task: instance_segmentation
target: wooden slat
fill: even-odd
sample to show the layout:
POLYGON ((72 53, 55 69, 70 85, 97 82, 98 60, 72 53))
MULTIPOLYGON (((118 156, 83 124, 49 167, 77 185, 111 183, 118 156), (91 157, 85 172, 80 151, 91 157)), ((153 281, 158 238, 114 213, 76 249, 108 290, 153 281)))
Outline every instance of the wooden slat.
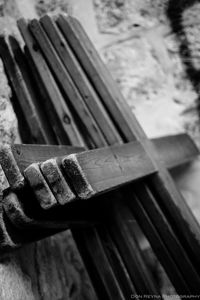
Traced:
POLYGON ((72 116, 64 101, 62 96, 51 74, 47 65, 29 32, 26 24, 25 20, 21 19, 18 23, 18 26, 25 41, 32 59, 33 60, 45 89, 46 92, 50 101, 53 105, 57 115, 57 118, 55 117, 53 119, 52 125, 54 129, 56 134, 61 141, 66 144, 70 141, 73 145, 83 145, 82 139, 78 132, 72 116), (68 120, 67 122, 64 120, 68 120), (59 117, 59 120, 57 119, 59 117))
POLYGON ((149 217, 154 223, 154 225, 169 251, 172 258, 173 258, 185 279, 187 283, 188 287, 190 287, 190 291, 196 295, 200 292, 200 280, 198 275, 195 270, 195 269, 186 253, 182 247, 181 247, 180 243, 177 239, 170 224, 168 223, 167 219, 163 213, 160 209, 154 197, 148 189, 144 189, 142 185, 138 184, 135 188, 137 193, 137 195, 149 217))
POLYGON ((51 19, 48 15, 46 15, 40 19, 40 23, 41 23, 44 29, 61 60, 63 65, 65 66, 82 97, 89 110, 93 116, 102 132, 106 140, 109 144, 113 144, 118 143, 121 139, 103 106, 99 100, 98 101, 98 96, 87 78, 73 53, 66 42, 63 38, 55 23, 51 19), (96 117, 98 114, 98 118, 96 117))
POLYGON ((137 294, 136 290, 126 269, 125 265, 120 256, 118 250, 113 241, 112 238, 107 229, 105 225, 103 228, 102 223, 98 228, 98 232, 100 236, 102 243, 103 246, 107 256, 110 262, 113 267, 113 272, 114 272, 120 286, 126 299, 130 297, 130 295, 137 294))
MULTIPOLYGON (((28 62, 24 52, 22 51, 21 47, 18 42, 13 36, 9 36, 9 43, 10 47, 12 50, 14 60, 18 67, 21 73, 21 75, 23 79, 31 98, 30 105, 30 112, 25 112, 25 116, 27 119, 27 123, 29 120, 29 114, 30 114, 38 116, 40 122, 39 123, 36 119, 34 123, 29 125, 36 127, 36 128, 40 126, 40 130, 43 130, 43 135, 47 135, 46 139, 49 145, 50 144, 55 144, 57 140, 55 134, 53 134, 49 120, 48 116, 44 110, 45 109, 41 109, 41 104, 42 100, 38 92, 38 91, 33 75, 30 70, 28 62)), ((17 100, 20 102, 20 99, 17 100)), ((35 140, 32 141, 35 143, 35 140)))
POLYGON ((158 293, 158 286, 151 280, 152 276, 151 272, 149 270, 143 262, 144 258, 141 251, 140 252, 137 242, 132 234, 133 230, 132 231, 133 226, 130 222, 134 219, 128 207, 124 205, 124 201, 121 199, 116 199, 113 201, 115 205, 112 205, 112 209, 109 214, 108 219, 109 225, 110 223, 109 229, 114 240, 119 250, 119 252, 123 251, 122 256, 124 260, 125 265, 129 274, 131 278, 134 283, 137 293, 143 295, 148 294, 150 289, 155 295, 158 293), (109 222, 109 218, 112 216, 113 221, 114 219, 115 221, 113 224, 109 222), (134 254, 133 249, 138 249, 134 254), (118 232, 118 234, 115 233, 118 232))
POLYGON ((197 255, 200 244, 199 226, 192 213, 176 188, 172 180, 155 153, 155 150, 151 143, 147 138, 140 126, 135 117, 131 112, 112 79, 109 73, 102 63, 93 46, 78 22, 78 21, 70 17, 65 17, 61 16, 58 20, 58 23, 61 28, 66 39, 76 54, 79 60, 91 81, 100 95, 102 95, 102 101, 120 130, 125 140, 131 141, 136 139, 140 141, 159 169, 159 175, 154 175, 149 179, 147 181, 159 201, 159 203, 168 215, 178 238, 182 245, 186 245, 185 249, 189 258, 198 272, 200 260, 199 255, 197 255))
MULTIPOLYGON (((0 37, 0 54, 3 60, 5 68, 9 78, 18 100, 19 105, 24 112, 25 117, 28 125, 29 126, 29 130, 32 129, 32 134, 35 141, 42 144, 46 142, 50 144, 54 143, 55 141, 54 137, 53 137, 48 128, 48 121, 44 119, 41 115, 40 111, 36 105, 36 101, 34 101, 36 96, 33 91, 32 87, 27 85, 27 78, 25 81, 26 76, 22 70, 26 71, 25 70, 25 61, 19 67, 15 61, 7 44, 4 37, 0 37)), ((20 48, 16 49, 17 45, 13 45, 15 46, 14 51, 18 51, 18 55, 20 55, 20 48)))
MULTIPOLYGON (((90 135, 95 136, 95 143, 97 144, 99 140, 103 140, 103 136, 96 123, 86 106, 82 99, 82 98, 77 89, 66 70, 63 66, 58 56, 54 50, 50 42, 47 38, 45 33, 37 20, 32 20, 30 24, 30 29, 41 48, 45 57, 52 69, 52 71, 55 75, 65 94, 67 98, 75 108, 78 114, 88 131, 90 135)), ((102 144, 102 146, 106 144, 102 144)))
POLYGON ((85 261, 88 261, 88 264, 95 264, 96 274, 90 273, 94 267, 92 266, 88 270, 89 274, 90 274, 94 284, 95 288, 98 292, 100 299, 125 299, 120 289, 118 282, 117 282, 104 251, 98 235, 95 230, 91 228, 86 231, 81 230, 81 229, 77 231, 73 231, 73 235, 76 241, 78 240, 77 245, 83 256, 85 261), (84 249, 86 244, 88 243, 88 239, 90 242, 90 248, 84 249), (97 260, 93 258, 95 252, 97 260))
POLYGON ((128 203, 131 208, 136 220, 137 220, 141 227, 141 228, 148 239, 150 241, 152 248, 163 266, 170 279, 176 290, 179 295, 183 295, 182 294, 186 295, 190 294, 190 290, 183 276, 177 266, 175 261, 172 258, 164 243, 158 233, 151 221, 149 217, 141 204, 140 200, 136 197, 134 197, 134 201, 129 201, 128 203))

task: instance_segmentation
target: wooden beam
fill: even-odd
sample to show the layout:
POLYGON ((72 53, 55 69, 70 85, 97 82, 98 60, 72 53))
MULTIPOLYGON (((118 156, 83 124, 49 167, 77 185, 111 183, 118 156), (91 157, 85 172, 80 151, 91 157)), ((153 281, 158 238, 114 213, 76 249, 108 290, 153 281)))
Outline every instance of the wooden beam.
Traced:
POLYGON ((70 155, 62 159, 62 162, 66 175, 70 180, 79 198, 83 199, 87 199, 93 196, 131 182, 132 181, 143 177, 147 174, 149 175, 155 173, 156 169, 142 147, 136 142, 103 148, 70 155))

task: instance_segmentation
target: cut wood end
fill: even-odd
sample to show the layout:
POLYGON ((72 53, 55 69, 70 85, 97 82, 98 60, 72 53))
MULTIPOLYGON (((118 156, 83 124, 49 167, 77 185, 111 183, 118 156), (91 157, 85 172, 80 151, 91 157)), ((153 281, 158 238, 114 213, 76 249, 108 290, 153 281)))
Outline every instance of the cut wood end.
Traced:
POLYGON ((78 161, 77 156, 76 154, 72 154, 62 159, 62 165, 66 175, 69 179, 71 183, 79 198, 83 199, 87 199, 96 194, 92 187, 88 181, 78 161))
POLYGON ((57 201, 55 198, 42 174, 40 170, 39 163, 33 163, 28 167, 24 170, 24 174, 25 178, 26 179, 33 190, 36 197, 41 207, 46 210, 51 208, 57 205, 57 201))
POLYGON ((0 163, 3 170, 7 179, 11 189, 14 190, 18 190, 25 186, 25 182, 24 177, 21 173, 13 154, 11 148, 11 146, 7 145, 1 145, 0 148, 0 163))
POLYGON ((66 181, 58 165, 60 164, 60 160, 55 158, 47 160, 40 165, 41 170, 44 176, 51 188, 59 204, 63 205, 76 199, 75 195, 66 181))

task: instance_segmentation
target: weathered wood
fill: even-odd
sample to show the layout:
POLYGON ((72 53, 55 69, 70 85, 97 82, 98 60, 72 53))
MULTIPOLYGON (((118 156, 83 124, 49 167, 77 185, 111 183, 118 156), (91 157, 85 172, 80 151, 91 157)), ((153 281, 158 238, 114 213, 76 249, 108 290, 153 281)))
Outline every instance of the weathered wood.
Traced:
POLYGON ((55 146, 51 145, 32 145, 24 144, 14 144, 12 145, 11 146, 11 150, 18 166, 21 172, 23 172, 27 167, 33 163, 39 162, 43 162, 49 159, 56 157, 63 156, 74 153, 85 151, 85 148, 81 147, 70 146, 56 145, 55 146))
POLYGON ((199 293, 200 289, 200 280, 198 274, 195 269, 195 266, 193 266, 188 256, 185 248, 181 244, 174 233, 173 229, 169 222, 157 203, 154 197, 148 189, 143 189, 142 185, 138 184, 135 188, 138 196, 141 202, 151 221, 156 219, 154 226, 158 232, 158 233, 165 244, 166 248, 168 249, 171 256, 184 276, 184 277, 191 292, 193 292, 195 295, 199 293))
POLYGON ((36 164, 31 164, 29 167, 24 170, 24 176, 26 180, 27 180, 42 208, 44 209, 48 209, 56 205, 57 205, 57 201, 46 182, 40 170, 39 165, 40 164, 34 163, 36 164))
MULTIPOLYGON (((126 122, 128 122, 130 121, 125 119, 123 124, 125 123, 125 124, 128 128, 130 126, 126 124, 126 122)), ((125 137, 126 135, 124 132, 122 135, 122 136, 125 141, 125 137)), ((118 130, 121 125, 120 122, 120 118, 119 121, 118 125, 118 130)), ((170 267, 173 268, 175 264, 173 265, 174 262, 171 262, 172 266, 170 267)), ((130 132, 132 138, 132 129, 128 132, 130 132)), ((88 243, 88 247, 89 247, 89 243, 87 241, 86 245, 88 243)), ((189 293, 188 290, 185 289, 187 293, 189 293)), ((112 266, 112 267, 114 271, 113 263, 112 266)), ((122 132, 122 131, 119 130, 119 132, 123 133, 122 132)), ((138 131, 140 135, 140 130, 138 130, 138 131)), ((165 246, 164 244, 164 248, 166 252, 165 246)), ((108 112, 111 114, 112 114, 112 112, 108 112)), ((155 222, 155 219, 152 221, 155 222)), ((162 261, 164 260, 162 257, 162 261)), ((182 283, 183 285, 184 287, 184 283, 182 283)), ((79 238, 78 236, 77 241, 79 238)), ((146 218, 145 221, 146 223, 146 218)), ((136 129, 137 131, 137 128, 136 129)), ((156 232, 157 234, 157 231, 156 232)), ((86 232, 85 233, 86 235, 86 232)), ((88 252, 88 249, 87 250, 88 252)), ((104 262, 105 264, 105 261, 104 262)))
POLYGON ((125 299, 122 293, 118 283, 113 273, 113 271, 106 256, 98 235, 95 229, 91 228, 86 231, 80 230, 76 231, 76 230, 72 233, 78 241, 77 245, 81 252, 84 258, 84 261, 88 263, 90 266, 89 272, 91 275, 91 280, 93 281, 95 288, 96 288, 101 299, 109 300, 110 299, 125 299), (90 242, 90 248, 84 248, 88 243, 88 237, 90 242), (94 253, 97 255, 98 259, 93 259, 94 253), (96 270, 96 274, 91 271, 95 269, 96 270), (95 266, 90 265, 95 264, 95 266))
MULTIPOLYGON (((66 70, 63 66, 58 56, 42 28, 37 20, 32 20, 29 26, 34 36, 42 50, 45 57, 52 69, 52 71, 56 76, 67 98, 75 108, 80 118, 84 124, 90 134, 92 134, 95 139, 96 144, 99 144, 99 140, 102 140, 103 138, 102 132, 99 129, 94 119, 87 108, 81 96, 69 75, 66 70)), ((100 145, 104 146, 105 144, 100 145)))
POLYGON ((184 276, 181 272, 172 258, 169 252, 157 231, 151 221, 148 215, 144 209, 140 201, 141 200, 134 196, 134 201, 129 201, 128 204, 131 208, 136 220, 137 220, 149 241, 151 241, 151 246, 159 260, 163 266, 170 279, 176 290, 179 295, 184 294, 186 295, 190 293, 190 290, 185 280, 184 276))
MULTIPOLYGON (((37 67, 38 72, 43 85, 50 101, 56 111, 57 117, 53 117, 53 114, 50 115, 52 119, 52 125, 58 138, 61 139, 62 142, 67 144, 70 138, 70 142, 75 145, 83 145, 81 137, 78 132, 72 116, 66 105, 62 96, 49 69, 36 44, 29 32, 26 24, 25 20, 21 19, 18 23, 18 26, 25 41, 32 59, 37 67)), ((53 108, 49 107, 50 111, 53 108)))
MULTIPOLYGON (((55 230, 59 231, 64 229, 84 227, 90 227, 94 222, 99 223, 99 221, 94 219, 88 212, 88 207, 82 207, 82 215, 76 213, 77 209, 81 205, 74 205, 70 208, 63 207, 57 211, 54 211, 50 213, 46 213, 46 211, 42 211, 35 205, 31 210, 27 207, 31 205, 29 204, 25 198, 24 201, 14 193, 11 192, 4 197, 3 204, 3 209, 5 212, 7 217, 13 225, 16 228, 20 229, 22 233, 21 241, 19 237, 19 244, 23 244, 23 230, 27 234, 29 229, 36 230, 43 230, 44 233, 46 228, 47 230, 46 236, 55 234, 55 230)), ((0 248, 7 246, 11 246, 9 242, 4 242, 0 248)), ((32 240, 33 242, 37 236, 36 234, 32 240)), ((30 197, 32 197, 30 194, 29 192, 30 197)), ((40 234, 38 238, 40 238, 40 234)), ((30 236, 29 240, 31 240, 30 236)))
POLYGON ((185 163, 192 161, 196 157, 199 155, 199 151, 197 147, 190 137, 186 134, 176 134, 178 135, 174 135, 162 137, 154 139, 151 140, 155 148, 159 158, 164 163, 166 168, 168 169, 175 168, 185 163))
POLYGON ((43 175, 46 180, 59 204, 63 205, 71 201, 75 200, 76 196, 75 195, 72 191, 64 177, 59 167, 60 163, 59 164, 59 159, 50 159, 40 164, 40 168, 43 175))
POLYGON ((131 182, 136 179, 142 178, 146 175, 154 174, 157 171, 142 147, 137 142, 130 143, 121 145, 113 146, 76 154, 72 154, 64 158, 62 162, 65 171, 79 197, 83 199, 86 199, 99 193, 105 192, 112 189, 131 182))
POLYGON ((0 37, 0 54, 3 60, 5 67, 7 73, 18 100, 18 102, 24 114, 25 117, 30 130, 32 127, 32 134, 35 141, 42 144, 46 142, 51 144, 55 141, 47 129, 48 121, 41 118, 41 114, 36 106, 36 102, 34 101, 35 95, 29 85, 28 87, 24 78, 27 77, 22 74, 21 69, 25 67, 20 64, 20 68, 17 64, 12 55, 8 45, 6 42, 4 37, 0 37))
POLYGON ((121 256, 120 256, 117 248, 114 242, 113 241, 112 235, 108 232, 107 228, 101 224, 101 226, 98 226, 98 232, 103 246, 109 261, 111 264, 113 268, 113 272, 114 272, 116 277, 125 297, 125 299, 130 297, 130 295, 135 294, 137 294, 134 284, 136 284, 131 281, 131 279, 127 271, 124 263, 121 256))
POLYGON ((11 150, 10 146, 5 145, 1 145, 0 148, 0 163, 3 170, 5 174, 11 188, 12 189, 14 190, 19 189, 23 187, 25 182, 24 183, 24 178, 20 171, 20 170, 15 159, 11 150))
MULTIPOLYGON (((147 138, 136 119, 132 114, 125 101, 113 81, 109 73, 102 63, 93 46, 78 22, 78 21, 70 17, 66 18, 62 16, 58 19, 58 23, 61 28, 63 33, 86 72, 91 81, 100 95, 102 95, 102 101, 112 117, 116 125, 122 133, 124 140, 129 141, 136 139, 139 140, 158 167, 159 169, 159 175, 154 175, 149 179, 145 181, 150 187, 153 192, 157 195, 156 197, 164 210, 170 215, 170 222, 172 222, 174 230, 179 241, 183 245, 187 245, 185 249, 189 258, 193 263, 195 269, 199 273, 200 259, 198 255, 197 255, 200 244, 200 235, 199 226, 192 213, 181 196, 178 192, 170 176, 163 166, 162 162, 158 159, 155 153, 155 150, 151 143, 147 138)), ((156 219, 152 222, 156 223, 156 219)))
MULTIPOLYGON (((100 144, 100 143, 103 139, 102 138, 103 136, 99 134, 100 132, 97 127, 96 127, 95 131, 94 129, 96 125, 94 127, 94 123, 90 115, 89 119, 89 123, 91 123, 91 127, 89 127, 90 131, 94 132, 94 133, 93 137, 96 142, 96 143, 100 144)), ((91 246, 90 243, 90 238, 87 238, 87 234, 85 234, 84 245, 85 249, 87 249, 87 251, 90 251, 91 246)), ((101 264, 105 269, 108 268, 107 263, 107 261, 103 260, 102 259, 101 264)), ((86 119, 88 115, 88 114, 81 120, 84 122, 86 119)), ((76 243, 78 243, 79 236, 77 236, 76 239, 76 243)), ((85 112, 86 110, 84 108, 83 115, 85 116, 85 112)), ((64 82, 61 81, 60 83, 62 86, 64 82)), ((66 82, 65 85, 64 84, 63 88, 66 88, 66 82)), ((79 107, 76 103, 76 107, 78 107, 79 109, 79 107)), ((73 102, 74 104, 75 99, 73 98, 74 101, 73 102)), ((105 256, 104 252, 103 255, 104 256, 105 256)), ((101 144, 103 145, 106 143, 101 144)), ((96 268, 95 265, 94 268, 96 268)), ((93 257, 92 259, 94 259, 93 257)), ((60 76, 60 73, 59 74, 60 76)))
MULTIPOLYGON (((42 108, 41 110, 41 104, 42 100, 38 92, 37 86, 31 71, 29 67, 27 59, 18 42, 13 36, 9 36, 9 45, 12 51, 13 56, 15 63, 19 69, 21 74, 21 81, 23 78, 29 96, 27 100, 30 100, 30 111, 24 111, 24 115, 27 119, 27 123, 30 123, 30 127, 34 130, 42 131, 42 135, 44 136, 44 140, 49 144, 55 144, 57 139, 51 129, 51 124, 50 124, 48 116, 42 108), (35 118, 35 122, 31 122, 29 121, 31 115, 35 118)), ((35 143, 37 138, 36 134, 33 138, 33 143, 35 143)), ((21 98, 19 94, 18 101, 20 104, 21 98)), ((26 105, 22 105, 22 109, 24 109, 26 105)), ((42 143, 40 140, 38 143, 42 143)))
POLYGON ((73 81, 80 93, 83 99, 89 110, 93 116, 102 132, 105 137, 106 141, 111 145, 117 143, 121 140, 120 136, 115 129, 113 124, 106 111, 101 103, 98 98, 98 96, 95 91, 91 84, 85 75, 82 69, 73 53, 70 49, 69 46, 63 38, 60 32, 55 23, 51 19, 48 15, 46 15, 40 19, 40 23, 41 23, 44 29, 61 60, 64 65, 68 71, 73 81))
POLYGON ((130 276, 133 283, 134 281, 135 288, 138 294, 140 293, 144 295, 149 293, 149 289, 153 291, 155 295, 157 294, 159 289, 155 282, 151 279, 152 275, 151 273, 144 263, 143 264, 144 259, 143 255, 141 251, 139 251, 137 242, 135 238, 132 234, 133 223, 132 225, 131 222, 134 219, 128 207, 124 205, 124 201, 118 198, 111 202, 117 202, 112 207, 111 213, 112 217, 116 222, 113 224, 109 222, 109 217, 108 215, 109 228, 111 235, 120 251, 123 251, 122 256, 124 260, 125 265, 130 276), (138 249, 138 250, 134 255, 133 253, 133 249, 138 249), (118 232, 118 234, 115 233, 118 232))

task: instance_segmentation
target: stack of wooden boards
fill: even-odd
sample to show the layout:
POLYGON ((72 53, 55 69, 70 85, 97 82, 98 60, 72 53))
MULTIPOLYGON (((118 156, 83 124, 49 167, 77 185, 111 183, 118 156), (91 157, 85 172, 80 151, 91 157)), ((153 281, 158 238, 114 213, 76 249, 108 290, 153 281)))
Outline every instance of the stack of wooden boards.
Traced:
MULTIPOLYGON (((23 51, 14 37, 9 37, 7 41, 2 37, 0 41, 0 52, 13 92, 13 104, 16 109, 24 143, 72 145, 83 146, 87 149, 97 148, 136 141, 150 164, 155 168, 151 175, 145 177, 117 190, 103 194, 97 201, 77 201, 76 210, 80 209, 90 225, 75 228, 70 226, 73 236, 89 273, 99 299, 128 299, 132 295, 159 295, 159 290, 150 271, 147 266, 138 242, 134 226, 129 220, 135 218, 149 241, 154 251, 169 277, 178 294, 191 295, 200 295, 200 230, 195 218, 176 188, 153 144, 146 136, 119 91, 80 24, 76 19, 60 15, 55 21, 48 16, 44 16, 39 20, 32 20, 27 24, 25 20, 19 20, 18 25, 25 42, 23 51)), ((26 193, 22 188, 23 192, 19 196, 25 198, 26 193)), ((59 213, 63 216, 61 208, 59 213)), ((47 210, 51 210, 51 204, 47 210)))

